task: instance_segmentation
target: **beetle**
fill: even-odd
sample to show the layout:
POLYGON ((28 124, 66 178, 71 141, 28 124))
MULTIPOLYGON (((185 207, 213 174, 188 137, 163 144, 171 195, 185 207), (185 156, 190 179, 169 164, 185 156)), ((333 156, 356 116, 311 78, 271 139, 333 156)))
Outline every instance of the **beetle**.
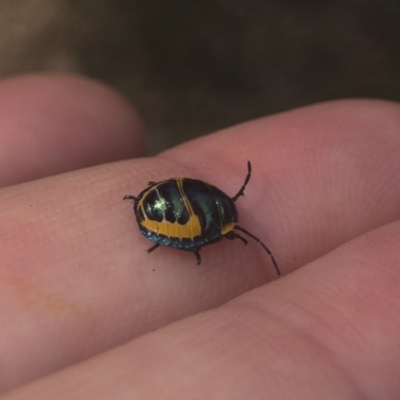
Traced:
POLYGON ((248 244, 248 240, 235 231, 241 231, 260 244, 270 257, 277 274, 280 275, 280 271, 273 255, 267 246, 257 237, 237 224, 238 220, 238 214, 235 203, 238 198, 244 195, 244 191, 250 179, 252 170, 250 161, 247 162, 248 171, 244 183, 236 195, 230 197, 218 188, 202 180, 187 178, 172 178, 158 182, 149 182, 149 186, 136 196, 130 195, 125 195, 122 200, 133 200, 133 208, 140 231, 143 236, 156 243, 146 251, 150 253, 161 245, 187 251, 193 252, 197 259, 197 264, 201 264, 201 258, 199 252, 203 246, 213 244, 225 238, 232 240, 239 239, 244 243, 248 244))

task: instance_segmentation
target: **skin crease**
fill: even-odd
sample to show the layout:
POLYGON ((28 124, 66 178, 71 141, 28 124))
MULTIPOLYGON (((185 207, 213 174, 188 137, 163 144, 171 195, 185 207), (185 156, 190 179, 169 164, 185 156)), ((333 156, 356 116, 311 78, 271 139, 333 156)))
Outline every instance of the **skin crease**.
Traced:
POLYGON ((26 140, 15 140, 15 135, 27 136, 16 111, 8 116, 1 140, 13 150, 13 157, 5 162, 1 196, 0 343, 0 379, 1 399, 189 399, 398 399, 400 395, 400 222, 400 105, 376 101, 341 101, 315 105, 238 125, 169 150, 155 157, 117 161, 144 153, 144 131, 136 113, 114 92, 97 83, 80 78, 50 75, 19 78, 6 82, 7 90, 0 90, 0 113, 5 115, 8 106, 5 97, 33 91, 23 105, 36 104, 35 118, 30 114, 34 147, 25 145, 26 140), (224 241, 201 250, 202 264, 196 267, 193 254, 161 247, 149 255, 144 251, 152 245, 139 233, 130 203, 121 199, 126 194, 139 194, 148 181, 183 176, 206 180, 233 196, 244 180, 248 158, 254 169, 244 197, 238 199, 239 224, 261 238, 273 251, 284 277, 277 279, 268 256, 256 242, 224 241), (73 159, 64 140, 67 131, 72 142, 89 142, 73 159), (46 166, 40 174, 50 177, 33 181, 31 171, 43 156, 46 166), (97 115, 109 124, 105 127, 94 118, 79 118, 83 106, 91 103, 90 115, 97 115), (59 93, 59 104, 49 100, 41 85, 59 93), (65 130, 64 104, 76 104, 67 111, 71 113, 69 129, 65 130), (63 165, 46 158, 50 150, 64 158, 63 165), (13 168, 14 159, 26 160, 16 173, 13 168), (62 107, 48 122, 50 103, 55 108, 62 107))

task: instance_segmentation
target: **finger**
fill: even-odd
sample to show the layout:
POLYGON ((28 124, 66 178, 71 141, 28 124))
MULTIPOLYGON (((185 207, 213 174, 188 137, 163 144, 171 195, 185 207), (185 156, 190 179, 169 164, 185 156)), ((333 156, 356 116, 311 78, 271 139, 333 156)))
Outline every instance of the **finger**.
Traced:
POLYGON ((338 246, 348 239, 398 216, 399 146, 395 130, 399 127, 398 108, 392 104, 354 102, 323 105, 253 122, 182 146, 153 159, 111 164, 6 189, 0 194, 3 219, 0 247, 3 262, 0 310, 3 351, 9 363, 3 385, 14 386, 73 363, 178 319, 216 306, 276 276, 268 256, 258 244, 225 241, 202 249, 203 265, 195 267, 194 255, 163 247, 148 255, 145 250, 151 245, 140 234, 129 204, 121 201, 124 194, 137 194, 151 180, 160 180, 175 176, 191 176, 212 182, 233 195, 239 190, 245 175, 239 157, 251 155, 253 175, 243 197, 237 200, 240 224, 261 238, 272 250, 285 273, 338 246), (15 326, 23 326, 28 335, 15 337, 15 326), (341 130, 343 125, 353 128, 346 132, 341 130), (263 154, 273 151, 270 159, 263 154), (322 251, 312 244, 319 242, 322 251))
POLYGON ((6 186, 80 168, 140 155, 144 153, 143 127, 138 116, 123 97, 103 84, 81 77, 61 75, 31 75, 4 80, 0 84, 0 134, 2 150, 0 165, 0 186, 6 186))
POLYGON ((56 398, 61 400, 81 398, 114 399, 136 398, 163 399, 211 398, 238 399, 272 398, 287 399, 398 399, 400 394, 399 376, 400 372, 400 299, 398 295, 400 283, 400 222, 395 222, 363 235, 288 277, 245 294, 219 308, 177 322, 80 364, 33 383, 4 397, 4 400, 56 398))
MULTIPOLYGON (((400 110, 398 104, 372 101, 341 101, 308 107, 239 125, 217 133, 211 143, 207 137, 170 150, 161 155, 164 159, 177 160, 196 176, 206 179, 233 195, 238 188, 238 175, 243 177, 247 159, 252 160, 253 174, 244 196, 237 201, 240 218, 239 223, 261 237, 270 247, 284 271, 288 272, 322 255, 344 242, 380 225, 393 221, 400 217, 398 202, 400 191, 400 110)), ((264 262, 260 251, 254 251, 251 261, 264 262)), ((206 249, 215 256, 216 248, 206 249)))

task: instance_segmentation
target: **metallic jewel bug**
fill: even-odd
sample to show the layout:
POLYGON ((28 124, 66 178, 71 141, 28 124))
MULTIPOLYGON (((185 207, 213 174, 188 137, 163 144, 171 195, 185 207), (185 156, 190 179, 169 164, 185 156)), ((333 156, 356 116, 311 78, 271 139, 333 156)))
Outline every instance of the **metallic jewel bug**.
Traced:
POLYGON ((149 182, 149 186, 136 196, 126 194, 122 200, 134 200, 133 208, 141 234, 155 243, 147 252, 151 252, 161 245, 187 251, 193 252, 197 259, 197 264, 201 264, 201 258, 199 252, 203 246, 215 243, 225 238, 232 240, 239 239, 247 245, 247 240, 234 230, 241 231, 260 244, 270 257, 277 274, 280 275, 280 271, 274 257, 269 249, 260 239, 237 224, 238 220, 238 213, 234 202, 242 196, 251 176, 251 164, 248 160, 248 172, 244 183, 236 195, 231 198, 226 194, 216 187, 201 180, 186 178, 173 178, 158 182, 149 182))

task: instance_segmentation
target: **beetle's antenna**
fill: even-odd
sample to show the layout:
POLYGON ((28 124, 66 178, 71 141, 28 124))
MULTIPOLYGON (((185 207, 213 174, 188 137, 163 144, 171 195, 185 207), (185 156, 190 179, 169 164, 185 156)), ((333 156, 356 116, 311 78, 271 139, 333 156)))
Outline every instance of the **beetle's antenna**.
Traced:
POLYGON ((237 225, 235 225, 234 228, 243 232, 260 244, 269 255, 276 271, 279 276, 281 275, 279 268, 275 259, 268 247, 257 237, 252 234, 243 228, 237 225))
POLYGON ((231 198, 234 203, 237 199, 239 197, 245 194, 244 193, 245 188, 249 181, 251 176, 251 164, 249 160, 247 163, 248 168, 248 172, 244 183, 237 194, 231 198))
POLYGON ((137 198, 131 195, 125 195, 123 198, 123 200, 133 200, 135 201, 136 199, 137 198))

